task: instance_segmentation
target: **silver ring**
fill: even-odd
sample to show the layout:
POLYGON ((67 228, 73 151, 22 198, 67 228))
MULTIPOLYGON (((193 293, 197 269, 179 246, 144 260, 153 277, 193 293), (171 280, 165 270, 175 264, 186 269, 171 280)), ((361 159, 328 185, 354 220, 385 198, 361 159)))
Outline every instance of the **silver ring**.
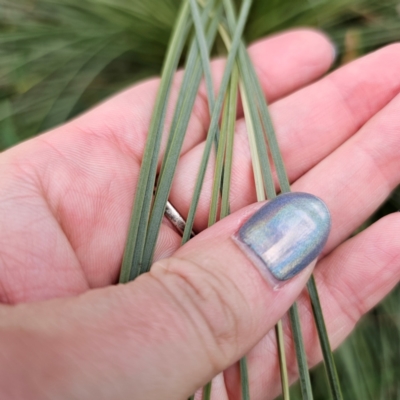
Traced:
MULTIPOLYGON (((168 200, 167 202, 164 215, 178 231, 181 235, 184 231, 185 230, 186 222, 176 209, 172 205, 168 200)), ((192 230, 191 233, 190 238, 194 237, 196 235, 195 234, 192 230)))

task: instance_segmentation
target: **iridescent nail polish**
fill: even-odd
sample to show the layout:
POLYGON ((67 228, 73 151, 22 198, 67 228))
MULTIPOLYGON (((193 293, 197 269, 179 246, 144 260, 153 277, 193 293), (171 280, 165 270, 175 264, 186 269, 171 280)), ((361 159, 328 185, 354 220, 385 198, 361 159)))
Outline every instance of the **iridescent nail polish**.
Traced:
POLYGON ((314 195, 303 193, 286 193, 278 196, 267 203, 259 210, 243 225, 235 236, 235 238, 239 244, 257 264, 263 270, 268 270, 277 281, 285 281, 296 275, 309 265, 315 261, 326 243, 330 230, 331 223, 329 211, 324 202, 314 195))

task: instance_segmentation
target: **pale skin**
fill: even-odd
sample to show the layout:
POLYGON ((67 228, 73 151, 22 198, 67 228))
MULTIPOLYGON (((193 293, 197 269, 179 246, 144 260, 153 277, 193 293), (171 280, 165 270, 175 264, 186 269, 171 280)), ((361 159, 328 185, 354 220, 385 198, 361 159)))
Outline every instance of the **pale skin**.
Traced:
MULTIPOLYGON (((109 286, 117 282, 147 130, 159 81, 154 79, 132 87, 75 120, 0 154, 0 313, 0 394, 5 399, 184 399, 218 373, 213 385, 213 400, 240 399, 237 359, 247 353, 253 400, 272 399, 281 391, 273 327, 301 292, 312 270, 308 269, 275 291, 230 238, 242 222, 258 208, 256 201, 244 120, 239 106, 231 198, 232 216, 205 230, 213 170, 210 166, 194 229, 201 234, 179 250, 180 236, 167 223, 163 224, 152 271, 129 285, 109 286)), ((249 49, 269 103, 293 190, 312 193, 324 199, 332 214, 332 234, 314 271, 332 345, 336 348, 352 330, 357 320, 396 286, 400 276, 400 213, 387 216, 352 239, 345 239, 380 206, 400 181, 400 44, 392 45, 347 65, 324 77, 333 60, 333 48, 327 38, 318 32, 298 30, 258 42, 249 49)), ((198 96, 169 201, 186 217, 196 173, 203 147, 209 118, 204 96, 198 96)), ((303 293, 298 300, 310 366, 321 360, 307 297, 303 293)), ((296 379, 295 361, 288 323, 283 317, 290 378, 296 379)), ((214 61, 213 68, 216 86, 222 76, 223 61, 214 61)))

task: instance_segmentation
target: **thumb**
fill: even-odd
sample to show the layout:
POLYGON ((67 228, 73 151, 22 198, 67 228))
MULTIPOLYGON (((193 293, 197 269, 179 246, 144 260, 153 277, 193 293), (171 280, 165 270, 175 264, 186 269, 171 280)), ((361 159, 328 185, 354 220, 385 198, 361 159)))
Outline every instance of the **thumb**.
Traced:
MULTIPOLYGON (((176 252, 173 257, 156 262, 149 273, 126 285, 91 291, 77 298, 17 307, 11 320, 15 326, 24 325, 10 340, 19 340, 17 347, 24 360, 15 372, 21 373, 21 367, 30 370, 18 381, 30 386, 28 376, 38 374, 47 381, 40 383, 38 376, 31 377, 32 385, 28 389, 29 399, 127 399, 186 399, 215 375, 235 362, 254 346, 276 323, 296 299, 309 278, 314 262, 325 243, 330 229, 329 213, 324 203, 314 196, 302 193, 284 194, 262 206, 254 205, 233 214, 202 233, 176 252), (48 385, 49 376, 54 377, 52 384, 48 385), (26 318, 27 312, 36 319, 26 318)), ((3 337, 0 341, 9 350, 14 347, 3 337)), ((2 376, 10 374, 9 364, 2 376)))

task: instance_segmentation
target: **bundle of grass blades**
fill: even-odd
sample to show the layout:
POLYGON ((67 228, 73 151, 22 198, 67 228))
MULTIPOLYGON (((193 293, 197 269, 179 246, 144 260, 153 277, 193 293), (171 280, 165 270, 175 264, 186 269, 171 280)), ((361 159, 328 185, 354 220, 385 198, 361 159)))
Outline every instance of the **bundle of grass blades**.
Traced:
MULTIPOLYGON (((209 226, 229 214, 229 192, 238 92, 239 87, 247 124, 257 197, 259 201, 273 198, 277 195, 271 168, 273 163, 277 171, 281 192, 291 191, 266 103, 256 74, 243 41, 243 33, 252 4, 252 0, 243 0, 237 17, 232 0, 210 0, 199 3, 195 0, 183 0, 170 43, 163 69, 161 82, 153 113, 137 188, 120 278, 121 283, 127 282, 150 270, 157 240, 176 168, 202 76, 205 80, 211 119, 209 124, 206 142, 181 243, 187 242, 190 238, 207 167, 211 156, 216 157, 213 189, 209 217, 209 226), (157 168, 166 115, 173 78, 186 41, 189 47, 185 65, 185 71, 168 136, 167 146, 159 172, 157 168), (209 54, 216 37, 218 30, 227 49, 227 60, 218 93, 215 99, 210 64, 209 54), (219 199, 221 203, 221 215, 217 216, 219 199), (249 102, 250 95, 255 97, 255 101, 249 102)), ((340 387, 318 297, 315 281, 311 278, 308 285, 314 315, 323 353, 331 394, 334 399, 342 399, 340 387)), ((297 305, 293 304, 289 312, 298 364, 302 397, 308 400, 313 398, 297 305)), ((282 326, 279 322, 276 328, 280 362, 283 397, 289 400, 289 394, 282 326)), ((250 393, 246 361, 244 357, 240 362, 242 399, 250 399, 250 393)), ((203 390, 203 400, 211 399, 212 386, 210 382, 203 390)))

